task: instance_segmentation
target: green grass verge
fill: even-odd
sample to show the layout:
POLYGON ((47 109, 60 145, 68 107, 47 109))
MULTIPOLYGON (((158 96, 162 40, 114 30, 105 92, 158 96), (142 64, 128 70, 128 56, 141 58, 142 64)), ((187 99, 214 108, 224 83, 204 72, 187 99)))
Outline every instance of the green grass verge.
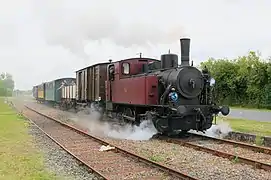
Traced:
POLYGON ((238 131, 241 132, 254 134, 260 136, 271 136, 271 122, 263 122, 252 120, 238 119, 223 117, 218 117, 217 119, 217 123, 220 122, 225 122, 229 123, 229 124, 234 131, 238 131))
POLYGON ((33 143, 32 138, 28 133, 28 123, 25 121, 3 102, 4 98, 0 98, 0 179, 7 180, 52 180, 57 179, 57 176, 53 174, 48 172, 44 169, 43 162, 43 157, 41 153, 35 148, 33 143))

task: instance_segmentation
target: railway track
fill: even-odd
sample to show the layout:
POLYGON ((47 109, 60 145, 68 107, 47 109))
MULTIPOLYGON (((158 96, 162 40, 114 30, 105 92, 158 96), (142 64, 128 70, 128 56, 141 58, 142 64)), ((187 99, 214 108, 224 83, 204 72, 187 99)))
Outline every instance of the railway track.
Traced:
POLYGON ((221 157, 227 158, 235 162, 245 163, 246 164, 251 165, 256 168, 263 169, 267 171, 271 171, 271 148, 264 147, 260 146, 256 146, 241 142, 218 138, 207 136, 191 133, 189 133, 189 138, 171 138, 162 136, 158 136, 155 138, 162 140, 172 143, 178 144, 201 151, 205 152, 221 157))
POLYGON ((73 126, 67 124, 39 112, 25 105, 26 110, 20 112, 39 128, 44 133, 66 151, 90 169, 90 171, 96 174, 103 179, 182 179, 197 180, 195 178, 176 170, 132 153, 121 148, 112 145, 104 140, 94 136, 89 135, 73 126), (107 151, 99 151, 101 145, 108 145, 114 148, 114 149, 107 151))

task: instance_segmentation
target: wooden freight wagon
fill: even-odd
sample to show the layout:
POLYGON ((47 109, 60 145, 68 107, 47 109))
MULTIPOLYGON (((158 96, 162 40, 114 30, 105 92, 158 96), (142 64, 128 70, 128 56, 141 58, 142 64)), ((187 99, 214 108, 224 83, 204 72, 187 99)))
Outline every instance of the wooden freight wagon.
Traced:
POLYGON ((66 85, 62 88, 62 92, 61 97, 63 100, 76 100, 76 85, 75 83, 71 85, 66 85))
POLYGON ((38 97, 38 86, 34 86, 32 90, 32 94, 35 100, 36 99, 37 101, 38 97))
POLYGON ((65 85, 61 90, 62 91, 61 96, 61 107, 67 110, 68 109, 75 107, 74 108, 76 107, 76 85, 74 81, 74 83, 69 85, 65 85))
POLYGON ((79 103, 85 104, 89 104, 92 102, 98 101, 101 102, 105 102, 106 95, 105 92, 105 83, 107 76, 107 67, 109 63, 110 62, 106 63, 101 63, 90 66, 80 70, 76 71, 76 84, 77 96, 76 98, 79 103))
POLYGON ((38 85, 37 90, 38 91, 37 96, 37 101, 40 102, 44 102, 45 98, 45 83, 41 83, 43 84, 38 85))
POLYGON ((45 96, 45 100, 50 103, 53 104, 59 104, 61 102, 62 92, 62 88, 66 85, 68 85, 73 83, 77 80, 74 78, 60 78, 62 79, 58 79, 48 82, 46 82, 45 87, 46 87, 45 96))

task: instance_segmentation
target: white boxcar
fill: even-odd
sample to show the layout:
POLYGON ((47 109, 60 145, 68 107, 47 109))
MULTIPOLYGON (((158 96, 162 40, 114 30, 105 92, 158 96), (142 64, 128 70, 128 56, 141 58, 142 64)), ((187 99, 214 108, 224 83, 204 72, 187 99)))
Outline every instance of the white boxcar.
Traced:
POLYGON ((76 85, 70 85, 62 87, 62 99, 75 99, 76 97, 76 85))

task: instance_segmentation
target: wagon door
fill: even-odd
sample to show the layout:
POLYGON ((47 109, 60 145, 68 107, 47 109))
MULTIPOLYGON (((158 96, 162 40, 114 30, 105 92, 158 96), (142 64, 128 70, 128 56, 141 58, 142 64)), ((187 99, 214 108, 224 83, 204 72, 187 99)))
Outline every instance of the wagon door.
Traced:
POLYGON ((85 91, 85 87, 84 89, 85 82, 84 84, 85 77, 84 73, 85 75, 84 69, 81 73, 81 79, 80 77, 81 83, 81 98, 82 102, 85 98, 84 99, 85 95, 84 93, 85 91))
POLYGON ((72 88, 72 99, 75 99, 76 95, 76 85, 73 85, 72 88))
POLYGON ((100 66, 98 65, 99 66, 95 66, 95 80, 94 84, 95 88, 95 95, 94 99, 95 101, 99 100, 100 94, 100 90, 99 92, 100 86, 100 66))
POLYGON ((88 97, 87 94, 88 82, 87 84, 88 80, 88 72, 86 68, 84 71, 84 99, 86 102, 88 98, 86 97, 88 97))
POLYGON ((105 101, 106 97, 105 90, 106 92, 105 82, 107 79, 107 64, 102 64, 104 65, 100 65, 99 70, 99 97, 101 97, 101 100, 104 101, 105 101))
POLYGON ((76 90, 78 94, 77 93, 77 98, 76 99, 80 101, 81 101, 81 89, 82 87, 81 82, 82 72, 77 72, 76 85, 76 90))
POLYGON ((92 97, 92 91, 93 93, 92 88, 92 75, 93 71, 92 73, 92 67, 91 67, 87 69, 87 75, 88 73, 87 78, 87 97, 88 101, 92 101, 93 100, 92 97))
POLYGON ((91 101, 94 101, 95 99, 95 68, 93 65, 91 68, 91 90, 92 88, 91 93, 91 101))

